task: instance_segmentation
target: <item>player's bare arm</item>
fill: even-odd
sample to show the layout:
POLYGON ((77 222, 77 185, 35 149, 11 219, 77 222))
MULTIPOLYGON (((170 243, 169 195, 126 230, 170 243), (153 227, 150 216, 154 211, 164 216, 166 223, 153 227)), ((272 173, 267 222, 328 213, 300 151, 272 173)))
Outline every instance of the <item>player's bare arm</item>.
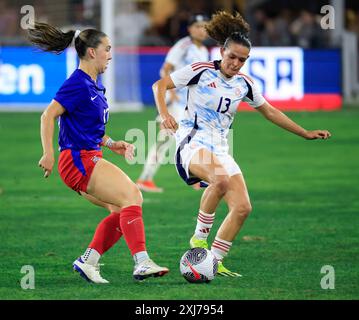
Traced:
POLYGON ((327 139, 331 137, 330 131, 324 130, 315 130, 309 131, 303 128, 292 120, 279 110, 267 102, 256 109, 268 120, 272 122, 280 127, 289 131, 304 138, 309 140, 320 139, 327 139))
POLYGON ((53 145, 54 125, 55 119, 65 112, 65 110, 61 104, 54 100, 50 104, 41 115, 41 139, 43 150, 43 155, 39 161, 38 165, 44 170, 44 177, 47 178, 51 174, 55 162, 53 145))
POLYGON ((169 75, 170 75, 170 73, 174 70, 174 66, 171 63, 165 62, 162 66, 160 71, 160 75, 162 79, 163 78, 169 75))
POLYGON ((175 86, 170 76, 167 76, 154 83, 152 87, 154 95, 156 105, 159 113, 162 119, 162 123, 161 124, 163 128, 170 130, 174 132, 178 129, 178 125, 174 118, 169 114, 167 106, 165 100, 166 92, 167 90, 175 88, 175 86))
MULTIPOLYGON (((168 62, 165 62, 162 67, 160 71, 160 75, 162 79, 163 78, 170 75, 174 70, 174 65, 168 62)), ((169 89, 170 95, 170 103, 172 103, 176 101, 179 101, 179 98, 174 89, 170 90, 169 89)))

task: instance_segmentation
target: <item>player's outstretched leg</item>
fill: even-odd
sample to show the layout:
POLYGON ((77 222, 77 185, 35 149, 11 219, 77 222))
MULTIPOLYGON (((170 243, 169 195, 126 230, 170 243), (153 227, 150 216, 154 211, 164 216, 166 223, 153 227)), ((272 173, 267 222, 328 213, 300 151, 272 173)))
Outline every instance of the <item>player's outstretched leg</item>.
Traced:
POLYGON ((162 276, 169 272, 168 268, 157 266, 150 258, 147 252, 146 247, 145 232, 142 214, 142 195, 135 183, 120 169, 102 158, 97 164, 92 174, 87 190, 89 194, 102 201, 122 208, 119 213, 120 229, 133 258, 135 263, 135 273, 133 278, 141 280, 151 276, 162 276), (138 267, 143 266, 143 268, 138 267))
POLYGON ((144 225, 142 215, 142 207, 137 205, 133 205, 128 207, 123 208, 120 214, 120 223, 123 234, 128 247, 130 250, 135 262, 133 276, 135 280, 143 280, 149 277, 161 277, 169 272, 168 268, 159 266, 151 260, 146 250, 146 246, 144 225))
POLYGON ((240 276, 237 272, 232 272, 223 266, 223 260, 227 255, 231 248, 233 242, 249 214, 251 210, 251 206, 245 182, 242 174, 238 174, 231 177, 229 187, 224 197, 229 209, 229 211, 225 219, 222 223, 219 229, 212 245, 211 250, 216 257, 220 262, 218 266, 218 275, 236 277, 240 276))

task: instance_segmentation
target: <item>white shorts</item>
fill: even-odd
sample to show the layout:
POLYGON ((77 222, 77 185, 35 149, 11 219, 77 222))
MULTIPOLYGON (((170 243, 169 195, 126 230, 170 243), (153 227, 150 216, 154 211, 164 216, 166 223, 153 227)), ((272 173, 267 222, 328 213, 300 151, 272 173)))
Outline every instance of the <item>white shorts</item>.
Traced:
POLYGON ((206 149, 215 154, 225 170, 224 173, 219 167, 216 174, 221 175, 225 175, 232 176, 238 174, 242 174, 241 169, 230 154, 222 152, 216 152, 215 147, 203 143, 201 139, 196 139, 195 130, 194 128, 189 135, 179 143, 177 143, 175 157, 175 162, 177 171, 181 178, 189 185, 202 181, 202 180, 194 176, 189 172, 189 168, 190 162, 195 163, 196 160, 202 163, 205 161, 210 161, 210 159, 197 159, 193 157, 197 157, 196 153, 201 149, 206 149))

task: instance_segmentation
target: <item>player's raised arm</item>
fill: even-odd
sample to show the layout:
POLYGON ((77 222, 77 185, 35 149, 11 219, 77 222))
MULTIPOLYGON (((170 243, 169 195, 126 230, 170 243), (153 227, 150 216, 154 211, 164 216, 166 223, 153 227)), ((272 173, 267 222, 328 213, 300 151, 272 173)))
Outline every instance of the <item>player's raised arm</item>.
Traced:
POLYGON ((278 109, 274 107, 266 101, 265 103, 256 109, 267 119, 280 127, 289 131, 304 138, 309 140, 318 139, 328 139, 331 135, 329 131, 325 130, 317 130, 309 131, 303 128, 292 120, 278 109))
POLYGON ((54 123, 55 119, 65 112, 65 109, 57 101, 53 100, 50 104, 44 111, 41 116, 41 126, 40 131, 43 150, 43 155, 39 161, 39 165, 44 171, 44 177, 47 178, 51 173, 55 162, 54 155, 53 143, 54 127, 54 123))
POLYGON ((175 86, 170 76, 166 76, 154 83, 152 87, 154 95, 156 106, 160 115, 162 119, 162 123, 163 128, 168 129, 175 132, 179 126, 175 120, 170 114, 167 107, 165 99, 166 93, 167 90, 175 88, 175 86))

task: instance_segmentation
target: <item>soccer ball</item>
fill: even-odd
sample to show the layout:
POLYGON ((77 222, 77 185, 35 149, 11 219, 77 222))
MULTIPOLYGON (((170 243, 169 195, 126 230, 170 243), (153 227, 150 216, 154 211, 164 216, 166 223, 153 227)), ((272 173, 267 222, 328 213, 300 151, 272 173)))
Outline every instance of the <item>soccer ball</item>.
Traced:
POLYGON ((188 282, 195 283, 207 283, 214 279, 218 269, 218 262, 212 252, 204 248, 192 248, 184 253, 180 261, 180 271, 182 275, 188 282))

